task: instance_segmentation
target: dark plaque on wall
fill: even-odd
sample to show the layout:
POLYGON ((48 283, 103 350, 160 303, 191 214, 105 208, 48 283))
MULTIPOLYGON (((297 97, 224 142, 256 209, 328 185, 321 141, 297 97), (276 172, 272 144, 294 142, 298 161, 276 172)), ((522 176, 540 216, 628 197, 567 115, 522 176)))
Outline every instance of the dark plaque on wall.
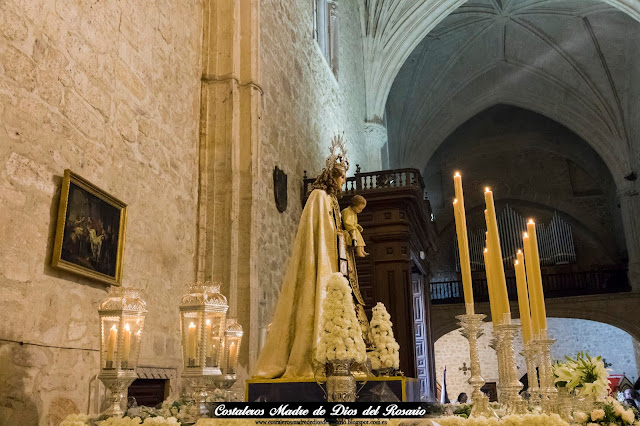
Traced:
POLYGON ((284 212, 287 207, 287 176, 284 171, 280 169, 276 166, 273 173, 274 185, 274 193, 276 206, 279 212, 284 212))

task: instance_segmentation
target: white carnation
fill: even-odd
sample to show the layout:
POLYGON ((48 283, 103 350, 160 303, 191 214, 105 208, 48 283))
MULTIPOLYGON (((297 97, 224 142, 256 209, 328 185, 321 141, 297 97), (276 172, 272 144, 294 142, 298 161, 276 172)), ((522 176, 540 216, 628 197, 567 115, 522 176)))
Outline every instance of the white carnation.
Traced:
POLYGON ((399 346, 396 342, 393 335, 392 324, 390 320, 390 316, 382 303, 378 303, 373 309, 373 316, 370 324, 374 344, 376 349, 368 354, 374 370, 384 368, 399 368, 399 346))
POLYGON ((322 307, 320 334, 315 356, 316 361, 323 364, 328 361, 353 359, 361 364, 366 358, 366 351, 361 329, 357 319, 351 289, 347 280, 341 273, 333 273, 327 282, 326 295, 322 307))

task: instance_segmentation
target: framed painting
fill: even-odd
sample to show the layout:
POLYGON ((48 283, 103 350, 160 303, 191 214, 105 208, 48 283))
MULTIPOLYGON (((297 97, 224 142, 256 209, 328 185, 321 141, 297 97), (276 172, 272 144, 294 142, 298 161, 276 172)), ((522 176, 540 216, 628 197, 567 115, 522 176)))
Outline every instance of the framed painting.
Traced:
POLYGON ((120 285, 122 277, 122 265, 126 223, 127 207, 124 203, 67 169, 63 176, 52 260, 53 267, 69 271, 113 285, 120 285))

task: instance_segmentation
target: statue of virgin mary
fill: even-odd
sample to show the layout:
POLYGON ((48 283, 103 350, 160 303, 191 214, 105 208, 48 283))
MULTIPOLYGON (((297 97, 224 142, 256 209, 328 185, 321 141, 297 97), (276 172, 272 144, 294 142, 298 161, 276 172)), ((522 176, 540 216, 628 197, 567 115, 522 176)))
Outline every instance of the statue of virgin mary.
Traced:
MULTIPOLYGON (((349 165, 347 160, 342 138, 338 135, 333 140, 326 166, 313 185, 313 190, 309 196, 301 216, 293 249, 283 282, 278 302, 266 342, 259 356, 253 377, 266 379, 279 378, 297 379, 314 377, 314 356, 317 345, 322 304, 326 284, 331 274, 340 271, 349 276, 346 265, 347 257, 344 253, 342 220, 337 199, 341 194, 349 165)), ((352 288, 357 301, 362 299, 357 288, 352 288)))

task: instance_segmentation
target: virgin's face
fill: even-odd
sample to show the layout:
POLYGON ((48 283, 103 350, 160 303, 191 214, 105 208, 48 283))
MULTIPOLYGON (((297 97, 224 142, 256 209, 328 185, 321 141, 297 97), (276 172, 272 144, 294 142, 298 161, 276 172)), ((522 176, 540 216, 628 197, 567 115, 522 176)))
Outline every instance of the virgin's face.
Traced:
POLYGON ((343 174, 342 174, 336 178, 335 177, 335 181, 338 187, 341 188, 343 187, 346 181, 346 176, 343 174))

